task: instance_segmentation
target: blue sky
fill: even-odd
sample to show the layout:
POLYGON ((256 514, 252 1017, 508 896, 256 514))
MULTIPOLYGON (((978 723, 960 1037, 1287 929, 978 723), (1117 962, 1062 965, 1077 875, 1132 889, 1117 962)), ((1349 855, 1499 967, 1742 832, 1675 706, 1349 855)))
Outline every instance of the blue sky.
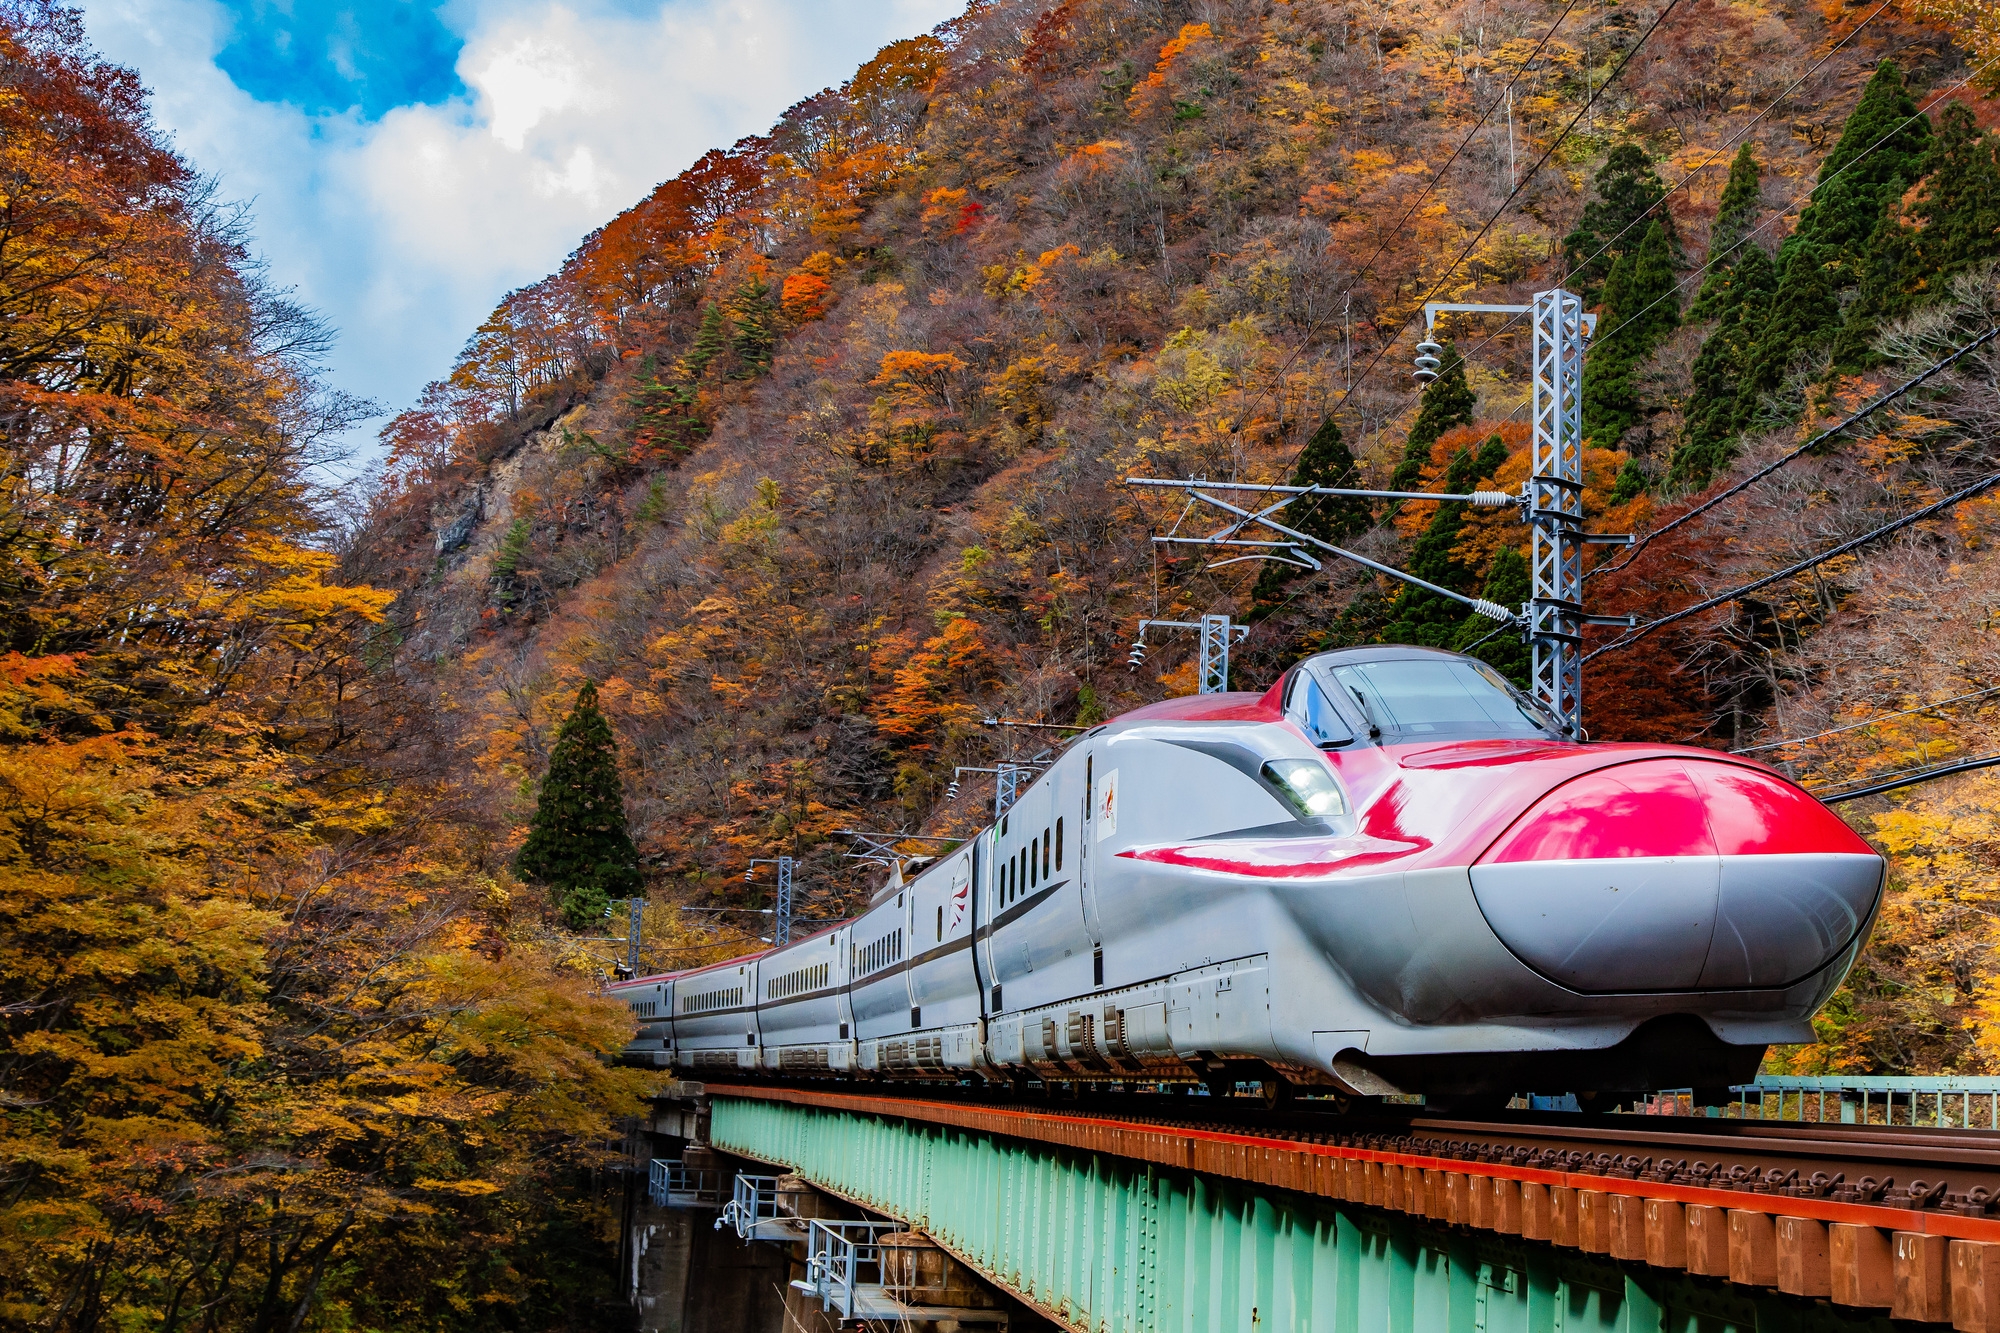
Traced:
POLYGON ((357 109, 371 120, 400 105, 435 105, 467 91, 455 69, 461 43, 434 8, 420 3, 332 4, 301 0, 257 0, 229 7, 233 27, 214 63, 238 88, 260 102, 293 104, 313 115, 357 109))
MULTIPOLYGON (((458 0, 434 6, 408 0, 82 0, 92 39, 105 56, 136 68, 152 92, 155 115, 198 169, 218 176, 225 197, 252 201, 257 246, 275 278, 327 317, 340 333, 331 368, 333 383, 397 411, 446 368, 467 335, 506 291, 552 271, 583 236, 707 150, 766 129, 789 104, 844 79, 882 44, 923 31, 962 10, 963 0, 458 0)), ((351 442, 364 452, 372 445, 373 425, 351 442)))

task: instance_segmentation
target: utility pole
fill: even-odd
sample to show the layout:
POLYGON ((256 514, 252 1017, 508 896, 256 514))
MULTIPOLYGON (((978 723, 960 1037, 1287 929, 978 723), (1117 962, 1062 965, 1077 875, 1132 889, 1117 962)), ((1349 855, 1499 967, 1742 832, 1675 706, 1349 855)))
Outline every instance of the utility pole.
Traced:
POLYGON ((994 818, 999 819, 1016 801, 1020 787, 1026 782, 1030 782, 1043 765, 1035 762, 1025 763, 1003 761, 991 767, 957 766, 947 790, 945 800, 951 801, 959 794, 962 776, 966 774, 993 774, 996 780, 995 789, 994 818))
POLYGON ((624 944, 626 948, 626 961, 622 969, 629 976, 638 976, 642 938, 644 897, 622 900, 612 900, 604 906, 603 917, 606 921, 614 919, 617 906, 622 902, 627 912, 628 932, 626 937, 582 937, 577 942, 603 942, 624 944))
POLYGON ((1531 305, 1431 303, 1424 307, 1427 339, 1419 345, 1415 376, 1421 383, 1437 376, 1441 346, 1431 338, 1439 312, 1527 314, 1532 321, 1532 414, 1531 473, 1521 492, 1522 519, 1531 525, 1531 599, 1523 609, 1532 654, 1531 693, 1576 738, 1582 738, 1581 642, 1583 626, 1592 622, 1630 627, 1633 617, 1588 616, 1583 607, 1582 548, 1589 543, 1630 544, 1630 535, 1588 534, 1583 529, 1583 442, 1580 417, 1585 341, 1595 330, 1596 316, 1583 313, 1580 296, 1561 288, 1535 293, 1531 305))
POLYGON ((1135 670, 1143 662, 1146 650, 1145 633, 1150 628, 1195 630, 1199 634, 1198 667, 1198 693, 1205 694, 1225 692, 1228 688, 1230 646, 1248 635, 1249 626, 1233 624, 1228 615, 1204 615, 1197 623, 1152 619, 1141 620, 1128 657, 1128 668, 1135 670))
POLYGON ((754 880, 754 866, 761 864, 774 864, 778 875, 777 895, 773 913, 773 944, 783 945, 789 942, 794 913, 793 880, 795 858, 785 855, 774 858, 752 858, 744 877, 746 883, 754 880))

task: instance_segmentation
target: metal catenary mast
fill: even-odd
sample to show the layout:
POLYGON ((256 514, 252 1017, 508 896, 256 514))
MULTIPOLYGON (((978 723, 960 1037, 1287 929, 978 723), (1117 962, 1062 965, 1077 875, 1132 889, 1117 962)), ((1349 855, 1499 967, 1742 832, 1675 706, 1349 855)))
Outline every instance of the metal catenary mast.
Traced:
POLYGON ((1630 536, 1587 533, 1583 527, 1582 355, 1597 318, 1583 312, 1579 296, 1558 288, 1536 293, 1530 305, 1430 303, 1425 306, 1426 338, 1417 347, 1415 378, 1426 383, 1440 372, 1442 346, 1431 338, 1440 313, 1530 315, 1533 329, 1533 431, 1531 475, 1518 496, 1492 490, 1460 494, 1273 485, 1130 477, 1126 484, 1178 490, 1233 517, 1223 528, 1201 536, 1182 535, 1177 529, 1152 538, 1156 544, 1246 548, 1252 553, 1216 563, 1245 559, 1279 559, 1317 571, 1322 565, 1312 552, 1329 554, 1464 604, 1475 612, 1520 628, 1532 646, 1531 694, 1575 737, 1582 737, 1581 646, 1582 626, 1595 623, 1631 626, 1635 618, 1591 615, 1583 609, 1582 547, 1592 543, 1630 544, 1630 536), (1464 502, 1483 509, 1514 505, 1531 528, 1531 595, 1524 607, 1510 608, 1448 589, 1301 532, 1271 516, 1306 495, 1464 502), (1213 492, 1266 495, 1275 498, 1257 510, 1229 502, 1213 492), (1260 529, 1258 538, 1241 535, 1250 528, 1260 529))
POLYGON ((1150 628, 1195 630, 1199 633, 1198 692, 1204 694, 1225 692, 1228 688, 1230 648, 1233 643, 1247 636, 1250 627, 1233 624, 1228 615, 1203 615, 1197 623, 1157 619, 1143 619, 1139 622, 1136 636, 1128 655, 1128 668, 1135 669, 1143 662, 1146 652, 1145 633, 1150 628))

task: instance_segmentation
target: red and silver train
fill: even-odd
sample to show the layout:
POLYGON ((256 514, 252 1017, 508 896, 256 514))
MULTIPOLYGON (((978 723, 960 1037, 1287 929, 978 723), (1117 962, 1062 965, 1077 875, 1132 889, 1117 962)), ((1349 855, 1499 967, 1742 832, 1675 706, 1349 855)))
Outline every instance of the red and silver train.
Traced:
POLYGON ((1534 703, 1477 659, 1408 646, 1323 653, 1293 666, 1268 693, 1191 696, 1142 708, 1080 735, 993 826, 879 891, 862 915, 782 947, 708 967, 615 985, 641 1024, 631 1056, 697 1076, 1011 1081, 1224 1082, 1247 1080, 1363 1096, 1421 1092, 1435 1102, 1481 1104, 1521 1091, 1596 1093, 1748 1081, 1769 1044, 1812 1041, 1810 1018, 1838 987, 1862 946, 1882 899, 1885 862, 1823 804, 1769 768, 1709 750, 1660 745, 1569 742, 1534 703))

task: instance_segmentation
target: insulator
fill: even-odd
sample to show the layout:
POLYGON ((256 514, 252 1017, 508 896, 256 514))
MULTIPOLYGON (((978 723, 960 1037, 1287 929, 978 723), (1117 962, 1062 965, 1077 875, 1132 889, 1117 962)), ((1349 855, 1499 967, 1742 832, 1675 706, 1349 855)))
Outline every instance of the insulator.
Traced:
POLYGON ((1502 507, 1517 502, 1518 497, 1505 492, 1493 491, 1473 491, 1471 501, 1475 507, 1486 508, 1502 507))
POLYGON ((1482 599, 1475 599, 1472 603, 1472 608, 1477 614, 1503 622, 1511 622, 1514 618, 1513 613, 1496 603, 1482 599))
POLYGON ((1427 338, 1417 345, 1413 377, 1421 383, 1427 383, 1436 378, 1442 365, 1440 354, 1443 350, 1442 345, 1427 338))
POLYGON ((956 799, 959 789, 958 783, 954 781, 947 786, 946 798, 948 801, 956 799))
POLYGON ((754 878, 754 868, 745 871, 744 878, 745 882, 753 882, 754 878))

